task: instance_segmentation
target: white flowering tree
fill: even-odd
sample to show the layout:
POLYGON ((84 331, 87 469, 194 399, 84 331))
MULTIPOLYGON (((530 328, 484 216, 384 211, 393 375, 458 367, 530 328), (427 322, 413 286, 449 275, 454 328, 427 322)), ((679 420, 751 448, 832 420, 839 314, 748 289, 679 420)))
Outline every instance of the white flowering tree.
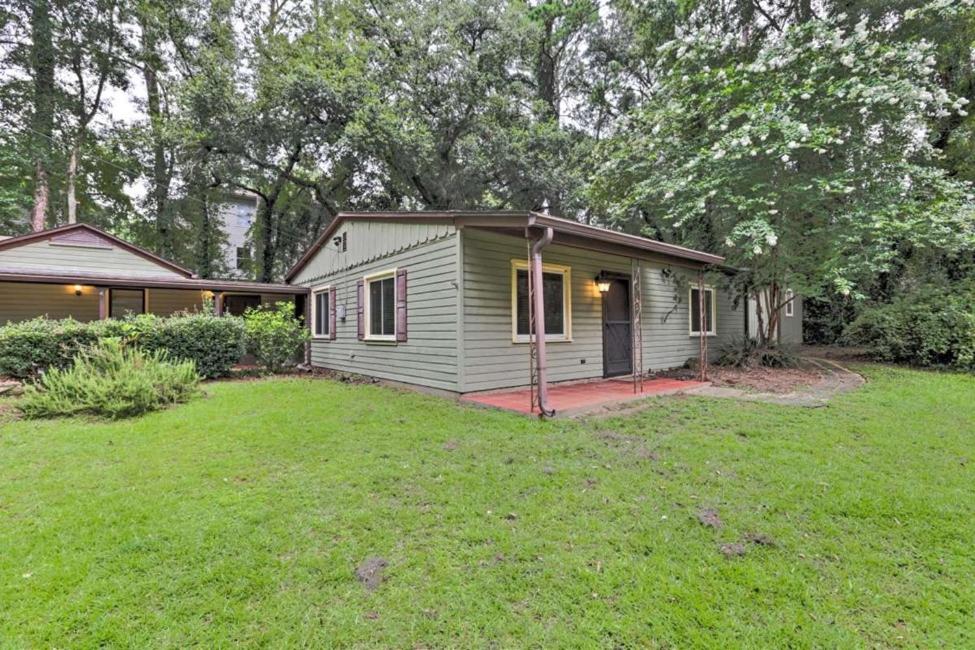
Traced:
POLYGON ((854 297, 867 281, 885 270, 904 248, 950 250, 973 244, 973 200, 970 187, 948 177, 938 164, 928 124, 952 112, 965 116, 967 99, 951 96, 935 82, 932 46, 925 41, 893 42, 883 36, 890 26, 860 22, 852 29, 843 29, 844 15, 835 20, 814 20, 790 28, 764 45, 747 63, 737 59, 735 39, 705 32, 689 34, 660 46, 650 93, 602 149, 604 163, 597 171, 590 195, 614 223, 632 229, 639 223, 645 232, 723 252, 731 264, 748 268, 749 290, 766 309, 758 318, 765 341, 774 334, 787 287, 801 295, 814 296, 829 288, 854 297))

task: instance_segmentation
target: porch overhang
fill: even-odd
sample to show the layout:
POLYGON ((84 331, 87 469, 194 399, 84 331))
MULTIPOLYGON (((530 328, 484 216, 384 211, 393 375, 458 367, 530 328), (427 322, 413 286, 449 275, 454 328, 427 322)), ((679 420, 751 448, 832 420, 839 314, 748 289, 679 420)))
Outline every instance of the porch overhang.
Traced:
POLYGON ((153 276, 139 277, 128 275, 114 275, 79 271, 48 273, 0 266, 0 282, 8 282, 42 284, 75 284, 97 286, 168 289, 183 289, 218 292, 251 293, 293 295, 305 295, 309 293, 309 289, 302 286, 241 281, 212 279, 157 277, 153 276))

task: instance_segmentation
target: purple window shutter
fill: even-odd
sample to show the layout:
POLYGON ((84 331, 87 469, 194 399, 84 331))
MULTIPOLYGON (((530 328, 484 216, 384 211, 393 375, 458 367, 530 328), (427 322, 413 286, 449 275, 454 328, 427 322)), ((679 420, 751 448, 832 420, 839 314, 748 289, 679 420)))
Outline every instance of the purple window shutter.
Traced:
POLYGON ((358 280, 356 285, 357 289, 357 336, 359 340, 363 340, 365 336, 364 309, 364 280, 358 280))
POLYGON ((329 340, 336 340, 336 325, 337 321, 336 316, 336 296, 337 292, 335 287, 331 287, 329 290, 329 311, 328 315, 329 331, 329 340))
POLYGON ((403 342, 407 341, 407 269, 398 269, 396 275, 396 341, 403 342))

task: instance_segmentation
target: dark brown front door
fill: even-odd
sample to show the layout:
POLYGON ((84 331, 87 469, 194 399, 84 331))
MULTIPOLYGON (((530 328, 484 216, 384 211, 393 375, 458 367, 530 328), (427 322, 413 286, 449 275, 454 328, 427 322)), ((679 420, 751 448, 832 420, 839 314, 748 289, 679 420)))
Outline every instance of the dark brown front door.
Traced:
POLYGON ((632 373, 632 350, 630 288, 629 280, 613 279, 610 284, 610 290, 602 297, 603 313, 603 347, 604 377, 610 377, 632 373))

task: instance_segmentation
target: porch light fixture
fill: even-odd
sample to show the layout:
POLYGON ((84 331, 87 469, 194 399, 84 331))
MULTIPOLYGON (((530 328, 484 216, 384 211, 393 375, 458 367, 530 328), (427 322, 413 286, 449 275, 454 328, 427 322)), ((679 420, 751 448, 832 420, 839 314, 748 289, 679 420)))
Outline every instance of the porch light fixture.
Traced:
POLYGON ((74 287, 74 292, 75 296, 81 296, 82 294, 82 286, 79 284, 75 284, 74 287))
POLYGON ((608 293, 610 289, 611 283, 605 272, 601 272, 596 276, 595 280, 598 290, 600 294, 604 295, 608 293))

